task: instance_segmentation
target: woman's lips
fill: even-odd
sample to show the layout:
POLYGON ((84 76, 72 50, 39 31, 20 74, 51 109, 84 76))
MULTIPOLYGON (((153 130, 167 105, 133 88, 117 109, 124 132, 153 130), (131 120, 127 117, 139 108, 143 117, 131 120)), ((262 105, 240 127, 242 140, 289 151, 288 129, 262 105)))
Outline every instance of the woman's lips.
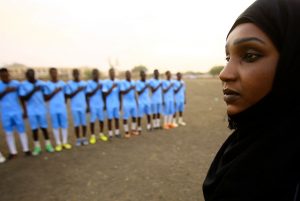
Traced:
POLYGON ((236 101, 240 98, 240 94, 237 92, 231 89, 226 88, 226 89, 223 90, 224 97, 224 101, 228 104, 232 103, 236 101))

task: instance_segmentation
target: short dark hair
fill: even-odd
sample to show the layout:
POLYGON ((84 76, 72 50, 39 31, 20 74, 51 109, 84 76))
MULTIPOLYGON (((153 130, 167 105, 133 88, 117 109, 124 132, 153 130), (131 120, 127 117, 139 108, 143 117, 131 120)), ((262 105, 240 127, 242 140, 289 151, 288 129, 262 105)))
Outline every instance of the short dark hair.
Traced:
POLYGON ((52 70, 57 70, 57 68, 53 67, 52 66, 49 70, 50 73, 52 70))
POLYGON ((8 72, 8 69, 4 67, 2 68, 0 68, 0 73, 7 72, 8 72))

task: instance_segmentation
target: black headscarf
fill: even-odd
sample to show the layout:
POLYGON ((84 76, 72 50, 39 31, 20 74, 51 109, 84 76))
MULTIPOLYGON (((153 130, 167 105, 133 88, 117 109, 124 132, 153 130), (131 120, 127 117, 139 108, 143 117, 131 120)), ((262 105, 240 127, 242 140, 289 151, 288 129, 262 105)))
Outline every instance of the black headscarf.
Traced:
POLYGON ((221 200, 268 200, 273 201, 280 200, 289 201, 300 199, 300 191, 297 198, 297 190, 299 187, 300 165, 300 83, 297 76, 300 75, 300 0, 258 0, 241 14, 228 33, 228 36, 234 28, 240 24, 249 22, 253 23, 269 36, 277 49, 280 56, 272 89, 270 93, 260 101, 246 110, 236 115, 229 116, 229 125, 234 131, 221 148, 213 161, 203 185, 203 190, 204 196, 206 201, 221 200))

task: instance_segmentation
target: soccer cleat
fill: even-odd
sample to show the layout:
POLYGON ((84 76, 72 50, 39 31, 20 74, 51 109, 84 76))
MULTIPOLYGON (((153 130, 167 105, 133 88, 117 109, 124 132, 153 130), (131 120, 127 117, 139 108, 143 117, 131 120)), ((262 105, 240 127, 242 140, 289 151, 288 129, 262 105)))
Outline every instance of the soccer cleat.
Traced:
POLYGON ((46 147, 46 151, 50 153, 54 152, 54 150, 51 144, 47 144, 46 147))
POLYGON ((177 128, 172 124, 170 124, 168 125, 170 129, 175 128, 177 128))
POLYGON ((65 144, 64 144, 61 146, 65 149, 71 149, 72 147, 73 146, 67 143, 65 144))
POLYGON ((185 126, 187 124, 185 122, 181 121, 178 123, 182 126, 185 126))
POLYGON ((79 137, 76 141, 76 145, 75 143, 76 146, 81 146, 81 139, 79 137))
POLYGON ((96 142, 96 138, 93 134, 93 136, 91 136, 89 141, 91 145, 92 144, 95 144, 96 142))
POLYGON ((6 161, 5 157, 0 153, 0 163, 2 163, 6 161))
POLYGON ((177 128, 178 126, 178 124, 174 122, 172 125, 175 127, 173 128, 177 128))
POLYGON ((132 131, 131 134, 131 135, 136 136, 140 135, 138 134, 140 133, 136 131, 132 131))
POLYGON ((33 156, 36 156, 40 154, 41 152, 41 148, 39 147, 35 147, 32 153, 33 156))
POLYGON ((99 139, 105 142, 109 140, 108 139, 104 134, 100 134, 99 137, 99 139))
POLYGON ((8 154, 10 155, 6 158, 9 160, 11 160, 17 158, 17 154, 8 154))
POLYGON ((87 139, 86 138, 82 138, 82 145, 88 145, 89 143, 87 139))
POLYGON ((168 124, 164 124, 163 129, 167 130, 171 129, 170 128, 168 124))
POLYGON ((127 133, 123 136, 127 139, 129 139, 131 137, 130 133, 127 133))
POLYGON ((32 155, 31 151, 26 151, 24 152, 25 156, 31 156, 32 155))
POLYGON ((115 134, 115 137, 120 138, 121 138, 121 134, 115 134))
POLYGON ((55 147, 55 151, 58 152, 62 151, 62 146, 61 145, 58 145, 55 147))

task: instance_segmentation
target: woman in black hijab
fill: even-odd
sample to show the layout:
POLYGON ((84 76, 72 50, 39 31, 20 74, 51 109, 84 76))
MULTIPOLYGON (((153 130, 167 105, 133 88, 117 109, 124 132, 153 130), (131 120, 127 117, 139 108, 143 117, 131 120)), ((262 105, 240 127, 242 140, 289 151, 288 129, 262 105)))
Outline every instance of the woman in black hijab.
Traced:
POLYGON ((206 201, 245 201, 250 200, 279 201, 291 201, 300 200, 300 108, 300 88, 298 78, 300 71, 300 0, 257 0, 239 16, 229 32, 226 42, 226 58, 228 62, 219 76, 222 81, 224 95, 224 99, 227 105, 227 111, 229 122, 229 127, 233 132, 221 147, 211 165, 203 185, 203 192, 206 201))

